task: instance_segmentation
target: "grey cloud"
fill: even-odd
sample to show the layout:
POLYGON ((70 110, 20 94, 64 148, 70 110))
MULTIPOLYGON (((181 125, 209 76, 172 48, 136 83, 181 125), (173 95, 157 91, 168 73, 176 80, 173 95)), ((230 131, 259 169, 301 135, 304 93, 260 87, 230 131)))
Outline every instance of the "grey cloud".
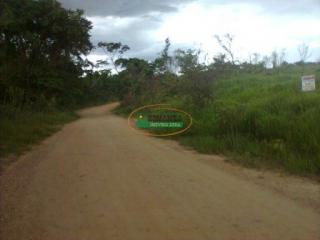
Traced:
POLYGON ((253 4, 261 7, 264 11, 268 13, 283 14, 298 14, 296 13, 305 14, 320 14, 320 0, 198 0, 199 3, 204 3, 208 5, 219 4, 228 4, 233 3, 246 4, 253 4))
MULTIPOLYGON (((320 14, 320 1, 318 0, 301 0, 297 1, 287 0, 283 0, 281 1, 277 0, 261 1, 262 0, 258 1, 257 2, 266 8, 266 11, 275 12, 273 13, 280 14, 320 14)), ((253 3, 256 1, 252 1, 253 3)))
POLYGON ((154 0, 61 0, 62 5, 66 8, 75 9, 84 9, 87 16, 134 16, 144 14, 150 12, 173 12, 177 10, 177 5, 183 3, 193 1, 191 0, 160 0, 162 1, 154 0))
MULTIPOLYGON (((132 48, 136 50, 142 50, 145 46, 149 44, 149 30, 157 28, 161 22, 157 18, 151 19, 143 17, 138 17, 132 22, 125 26, 119 27, 108 26, 108 25, 104 28, 95 27, 94 19, 92 19, 94 28, 91 33, 92 35, 92 40, 95 45, 100 41, 105 41, 110 42, 115 41, 119 41, 130 46, 132 48)), ((105 20, 108 22, 108 19, 105 20)))
MULTIPOLYGON (((141 57, 151 61, 157 52, 161 50, 161 48, 164 44, 164 39, 157 43, 153 42, 150 38, 150 29, 154 29, 158 28, 161 23, 160 19, 157 15, 153 15, 149 14, 144 16, 136 17, 127 25, 120 27, 115 27, 106 24, 110 21, 109 17, 104 19, 99 25, 95 24, 95 18, 90 19, 93 23, 94 28, 91 33, 92 35, 92 41, 95 46, 99 41, 114 42, 121 42, 130 46, 130 50, 125 56, 132 57, 141 57), (107 25, 104 27, 100 27, 104 25, 103 22, 107 25)), ((103 51, 100 49, 95 49, 94 54, 99 55, 104 55, 103 51)))
POLYGON ((197 2, 201 4, 213 5, 216 4, 245 3, 259 5, 266 11, 281 14, 292 13, 315 14, 320 14, 320 0, 159 0, 88 0, 61 0, 63 7, 74 9, 79 8, 85 10, 86 15, 91 16, 134 16, 146 14, 150 12, 158 12, 167 13, 176 11, 178 5, 190 2, 197 2))
MULTIPOLYGON (((130 46, 131 48, 127 55, 129 57, 141 57, 149 60, 154 59, 164 46, 164 39, 157 39, 157 41, 151 38, 150 33, 153 30, 158 29, 167 13, 174 13, 183 4, 194 2, 204 6, 210 6, 237 3, 241 3, 259 6, 261 7, 261 14, 277 14, 275 15, 292 14, 295 16, 300 14, 307 15, 320 16, 320 0, 60 0, 64 7, 74 9, 79 8, 84 9, 87 16, 92 17, 93 25, 92 36, 91 40, 95 45, 100 41, 119 41, 130 46), (96 16, 103 17, 112 17, 105 20, 105 28, 98 25, 94 21, 96 16), (112 24, 118 19, 125 19, 129 17, 132 21, 126 25, 121 25, 112 24)), ((93 53, 99 55, 103 58, 103 52, 97 48, 93 53)), ((172 48, 181 47, 173 45, 172 48)))

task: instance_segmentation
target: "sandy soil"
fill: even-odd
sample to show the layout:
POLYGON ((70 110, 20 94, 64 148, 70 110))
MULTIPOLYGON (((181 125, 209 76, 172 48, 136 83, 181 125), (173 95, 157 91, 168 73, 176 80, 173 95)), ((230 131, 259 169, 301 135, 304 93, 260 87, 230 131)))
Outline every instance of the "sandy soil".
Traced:
POLYGON ((115 104, 87 109, 80 112, 82 118, 64 127, 62 131, 47 139, 6 169, 0 178, 0 239, 9 240, 109 240, 117 239, 140 240, 186 240, 217 239, 258 240, 271 239, 284 240, 288 239, 307 240, 320 239, 320 198, 319 183, 278 173, 266 172, 245 169, 225 162, 223 157, 202 155, 185 149, 174 142, 137 134, 127 126, 126 120, 111 114, 110 110, 115 104))

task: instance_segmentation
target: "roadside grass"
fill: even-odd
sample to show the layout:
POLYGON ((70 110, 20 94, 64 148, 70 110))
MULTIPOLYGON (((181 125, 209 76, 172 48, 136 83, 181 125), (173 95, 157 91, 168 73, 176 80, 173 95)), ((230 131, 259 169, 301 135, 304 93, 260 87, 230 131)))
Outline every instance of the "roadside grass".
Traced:
POLYGON ((252 167, 274 168, 279 167, 291 173, 306 175, 320 175, 320 97, 319 84, 320 72, 315 69, 309 73, 316 73, 318 90, 311 92, 301 92, 301 75, 298 71, 268 74, 264 73, 256 74, 242 74, 234 76, 229 79, 224 79, 217 81, 214 87, 215 99, 203 109, 195 111, 190 109, 195 120, 193 129, 186 135, 177 138, 183 144, 190 146, 203 153, 224 153, 231 156, 230 160, 252 167))
POLYGON ((11 154, 18 155, 27 150, 34 144, 39 142, 53 133, 59 130, 64 124, 77 119, 77 115, 70 111, 60 111, 56 110, 39 112, 30 110, 21 110, 8 106, 0 105, 0 116, 1 114, 0 123, 0 167, 1 165, 2 159, 11 154))
POLYGON ((114 108, 111 112, 117 115, 124 117, 128 117, 130 113, 134 110, 134 107, 127 107, 120 104, 120 105, 114 108))
MULTIPOLYGON (((213 89, 214 99, 202 108, 192 107, 181 98, 174 96, 164 99, 162 103, 168 103, 181 108, 193 116, 194 123, 192 127, 187 133, 171 138, 178 140, 181 144, 189 146, 202 153, 215 154, 225 154, 229 160, 249 167, 262 168, 273 168, 282 169, 290 173, 308 176, 320 176, 320 65, 306 69, 304 74, 316 74, 316 80, 317 90, 312 92, 301 92, 301 69, 298 67, 285 70, 256 73, 239 73, 227 78, 221 78, 214 83, 213 89)), ((115 111, 122 114, 129 112, 128 107, 121 107, 115 111)))

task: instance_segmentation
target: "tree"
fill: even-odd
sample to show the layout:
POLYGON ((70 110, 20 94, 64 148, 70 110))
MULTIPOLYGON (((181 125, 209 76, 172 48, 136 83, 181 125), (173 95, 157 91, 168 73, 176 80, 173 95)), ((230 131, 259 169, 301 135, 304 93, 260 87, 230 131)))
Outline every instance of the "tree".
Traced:
POLYGON ((262 60, 264 68, 266 69, 270 68, 271 61, 271 57, 270 57, 266 55, 267 56, 263 56, 262 60))
POLYGON ((171 45, 170 40, 168 37, 165 41, 165 46, 161 53, 160 52, 160 57, 159 57, 155 59, 153 64, 155 73, 158 74, 163 74, 172 73, 173 71, 172 66, 173 62, 173 58, 169 55, 169 50, 171 45))
POLYGON ((186 74, 189 72, 201 69, 204 67, 199 63, 199 58, 200 50, 196 50, 190 49, 186 50, 178 49, 175 51, 175 55, 174 58, 178 68, 181 73, 186 74))
POLYGON ((282 49, 280 53, 279 54, 279 60, 278 65, 281 66, 285 65, 285 62, 287 61, 285 61, 287 53, 286 54, 286 49, 282 49))
POLYGON ((253 56, 252 63, 255 65, 259 64, 260 58, 260 54, 258 53, 253 53, 253 56))
POLYGON ((98 64, 101 65, 109 65, 109 61, 111 62, 112 66, 117 73, 119 73, 118 69, 118 65, 116 63, 117 60, 122 58, 123 54, 127 51, 131 49, 130 48, 128 45, 123 45, 122 43, 118 42, 117 43, 111 42, 99 42, 98 45, 99 49, 100 47, 108 57, 108 59, 103 61, 100 60, 98 64))
POLYGON ((230 34, 227 34, 223 36, 223 38, 217 35, 215 35, 215 37, 218 42, 218 43, 223 50, 225 51, 226 55, 227 56, 229 57, 229 61, 233 64, 231 65, 235 65, 235 59, 233 47, 234 38, 235 37, 230 34))
POLYGON ((179 92, 188 97, 191 101, 196 107, 203 107, 206 102, 212 98, 212 85, 214 77, 212 76, 211 72, 207 71, 207 67, 200 63, 199 60, 200 50, 191 50, 193 49, 183 50, 179 49, 175 51, 175 59, 179 68, 179 69, 182 74, 180 83, 179 88, 179 92))
POLYGON ((254 53, 249 55, 249 60, 248 62, 244 62, 240 64, 240 68, 243 70, 250 72, 259 72, 263 71, 264 67, 263 59, 261 59, 261 55, 258 53, 254 53))
POLYGON ((82 56, 88 54, 92 48, 89 32, 92 27, 91 22, 83 17, 83 11, 79 10, 74 11, 64 9, 59 2, 52 0, 12 0, 1 2, 0 20, 0 38, 1 42, 0 59, 0 81, 4 88, 1 101, 9 103, 20 98, 16 102, 20 105, 36 103, 40 99, 56 99, 61 103, 72 103, 79 94, 80 84, 77 80, 83 73, 82 64, 84 63, 82 56), (11 94, 18 91, 20 96, 11 94))
POLYGON ((307 59, 311 57, 312 54, 309 51, 309 47, 306 43, 302 43, 298 46, 297 50, 298 48, 299 59, 301 63, 305 63, 307 59))
POLYGON ((279 59, 279 55, 278 55, 277 51, 274 50, 271 54, 271 58, 270 56, 272 67, 273 69, 277 68, 279 59))
POLYGON ((146 61, 141 59, 135 58, 128 59, 119 59, 114 63, 124 69, 123 71, 118 74, 118 78, 121 82, 122 90, 120 96, 124 103, 129 105, 136 104, 137 100, 137 96, 140 96, 146 94, 150 94, 153 96, 153 74, 153 70, 151 65, 146 61))

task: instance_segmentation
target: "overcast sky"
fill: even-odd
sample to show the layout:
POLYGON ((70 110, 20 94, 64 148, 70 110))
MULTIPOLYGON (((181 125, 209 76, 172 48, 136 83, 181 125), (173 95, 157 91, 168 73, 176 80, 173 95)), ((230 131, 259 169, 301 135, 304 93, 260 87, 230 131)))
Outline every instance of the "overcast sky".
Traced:
MULTIPOLYGON (((303 42, 308 44, 312 53, 310 60, 320 60, 320 0, 160 0, 61 0, 64 7, 74 9, 83 9, 87 17, 93 23, 92 40, 95 44, 100 41, 119 41, 132 47, 128 56, 141 57, 150 60, 157 56, 163 47, 165 38, 169 37, 172 43, 172 48, 180 48, 197 47, 208 53, 210 58, 221 51, 213 35, 231 34, 235 37, 234 49, 239 60, 247 59, 250 54, 257 52, 263 55, 269 54, 274 50, 286 49, 288 62, 298 61, 297 46, 303 42)), ((104 58, 101 51, 94 51, 88 58, 93 61, 104 58)))

